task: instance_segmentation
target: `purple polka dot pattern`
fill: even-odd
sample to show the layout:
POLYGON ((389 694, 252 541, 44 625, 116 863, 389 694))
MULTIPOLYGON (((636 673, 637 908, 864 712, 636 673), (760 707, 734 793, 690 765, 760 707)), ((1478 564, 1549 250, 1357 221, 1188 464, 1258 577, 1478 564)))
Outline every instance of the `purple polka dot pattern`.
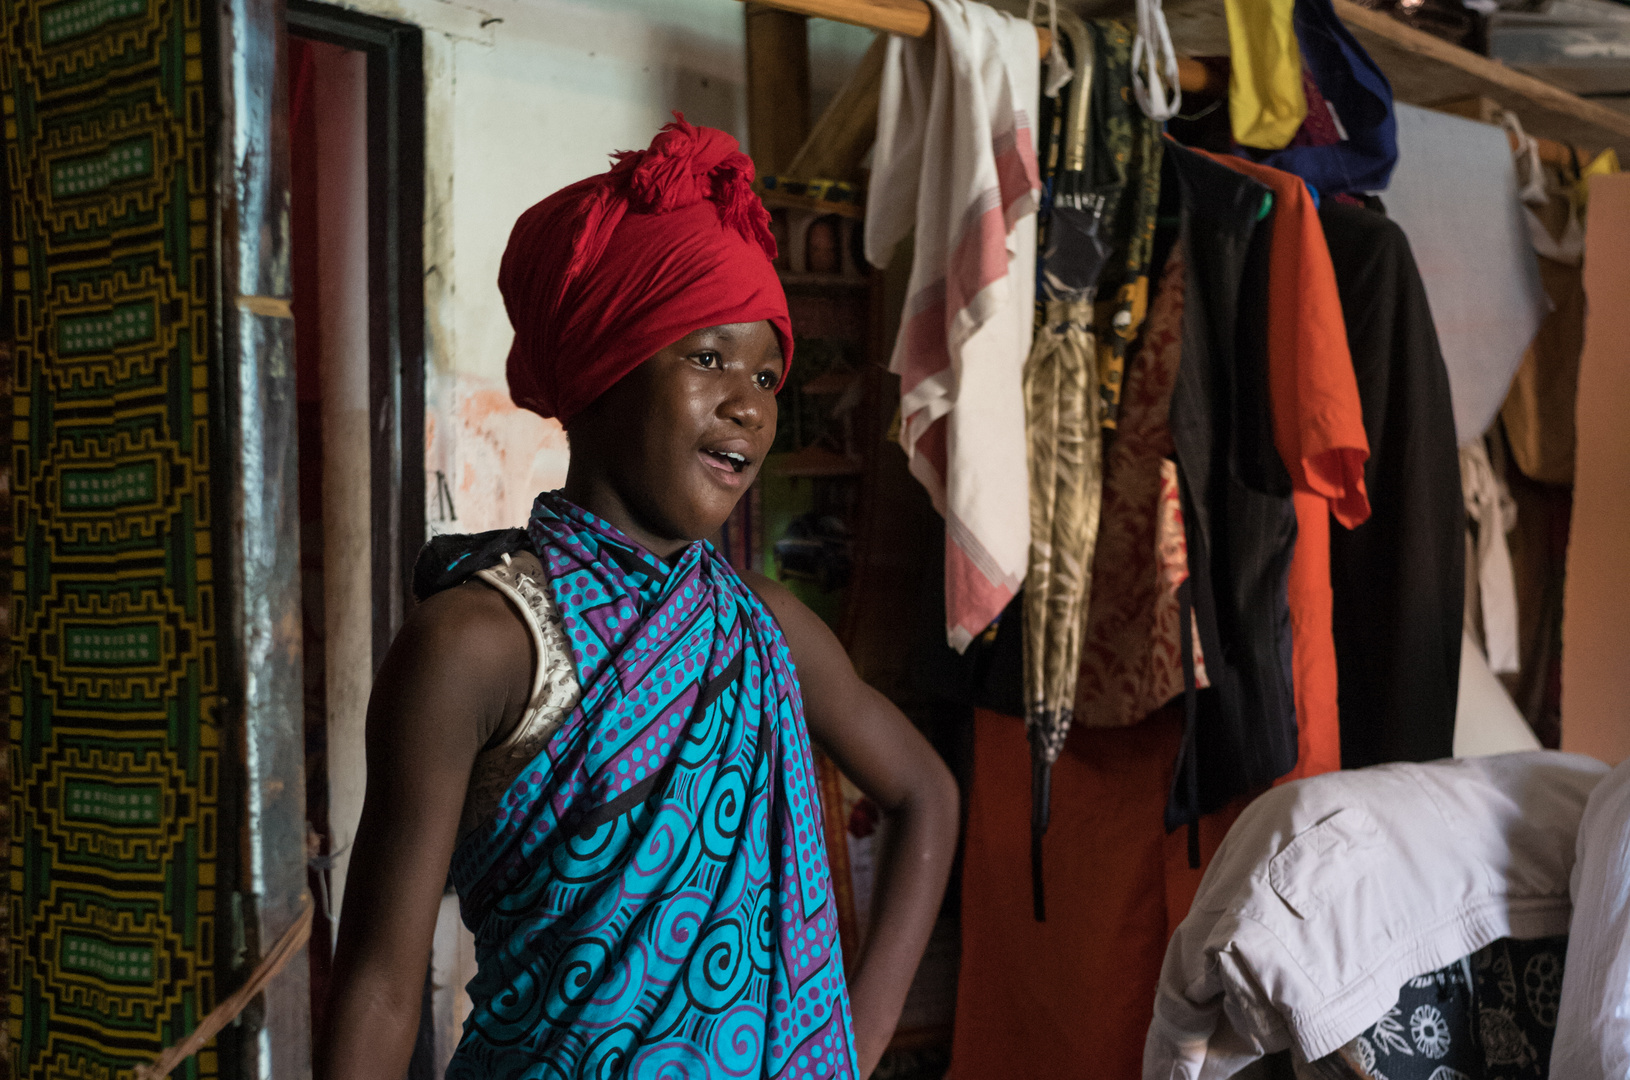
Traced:
POLYGON ((692 544, 670 565, 656 560, 609 525, 552 492, 538 498, 529 530, 567 629, 582 691, 581 703, 504 795, 492 820, 461 841, 451 868, 465 922, 475 933, 478 973, 468 986, 473 1008, 447 1075, 450 1080, 594 1077, 825 1080, 856 1076, 848 1000, 808 738, 795 674, 776 621, 708 543, 692 544))

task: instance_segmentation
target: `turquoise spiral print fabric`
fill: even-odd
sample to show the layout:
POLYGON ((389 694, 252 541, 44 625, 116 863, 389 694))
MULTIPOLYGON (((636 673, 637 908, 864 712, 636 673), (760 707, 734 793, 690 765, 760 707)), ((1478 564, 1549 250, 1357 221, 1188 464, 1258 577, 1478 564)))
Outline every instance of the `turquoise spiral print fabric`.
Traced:
POLYGON ((723 1077, 826 1080, 856 1076, 849 1008, 811 755, 799 691, 784 639, 769 612, 707 543, 692 543, 670 565, 652 557, 608 524, 552 492, 536 501, 529 531, 570 638, 583 692, 581 704, 505 793, 493 818, 461 842, 451 866, 464 920, 475 936, 478 973, 468 988, 474 1006, 447 1075, 450 1080, 682 1080, 723 1077))

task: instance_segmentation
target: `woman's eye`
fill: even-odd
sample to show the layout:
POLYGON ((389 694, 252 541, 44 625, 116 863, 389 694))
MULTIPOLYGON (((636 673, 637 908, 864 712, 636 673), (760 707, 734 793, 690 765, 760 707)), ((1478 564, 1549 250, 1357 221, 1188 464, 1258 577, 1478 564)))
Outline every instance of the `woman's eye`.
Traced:
POLYGON ((762 389, 773 390, 777 383, 776 377, 772 372, 766 371, 762 371, 756 375, 755 380, 756 384, 762 389))
POLYGON ((697 354, 695 358, 699 365, 705 368, 713 368, 722 366, 722 359, 719 353, 708 351, 697 354))

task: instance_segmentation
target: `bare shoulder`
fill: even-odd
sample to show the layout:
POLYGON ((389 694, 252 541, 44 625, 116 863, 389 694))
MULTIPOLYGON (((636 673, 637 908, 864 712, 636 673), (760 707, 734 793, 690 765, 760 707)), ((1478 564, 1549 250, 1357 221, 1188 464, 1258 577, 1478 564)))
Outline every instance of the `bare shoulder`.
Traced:
POLYGON ((745 570, 741 575, 742 579, 774 615, 787 641, 789 650, 802 679, 852 676, 852 668, 840 643, 825 622, 784 586, 762 574, 745 570))
POLYGON ((428 648, 456 663, 488 667, 495 663, 520 659, 530 665, 530 638, 519 614, 505 597, 495 589, 475 579, 432 595, 415 606, 397 639, 420 649, 428 648))
POLYGON ((785 586, 761 573, 749 570, 739 572, 743 581, 773 614, 792 646, 794 640, 808 637, 811 628, 808 624, 812 620, 820 629, 825 630, 825 624, 785 586))
POLYGON ((416 605, 390 649, 375 681, 375 695, 392 706, 391 715, 402 718, 432 707, 441 725, 459 716, 465 717, 478 747, 519 719, 530 691, 534 661, 530 634, 516 611, 500 592, 476 580, 441 591, 416 605))
POLYGON ((744 569, 738 573, 742 580, 779 619, 783 610, 794 604, 799 608, 807 609, 792 593, 777 581, 759 572, 744 569))

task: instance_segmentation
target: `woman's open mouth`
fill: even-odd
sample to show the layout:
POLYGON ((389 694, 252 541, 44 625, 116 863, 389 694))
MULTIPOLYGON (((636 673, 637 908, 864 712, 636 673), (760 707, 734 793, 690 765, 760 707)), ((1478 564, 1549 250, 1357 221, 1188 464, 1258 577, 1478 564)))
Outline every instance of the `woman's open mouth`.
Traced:
POLYGON ((738 452, 726 450, 704 450, 699 451, 699 455, 705 464, 722 473, 741 474, 750 463, 749 458, 738 452))

